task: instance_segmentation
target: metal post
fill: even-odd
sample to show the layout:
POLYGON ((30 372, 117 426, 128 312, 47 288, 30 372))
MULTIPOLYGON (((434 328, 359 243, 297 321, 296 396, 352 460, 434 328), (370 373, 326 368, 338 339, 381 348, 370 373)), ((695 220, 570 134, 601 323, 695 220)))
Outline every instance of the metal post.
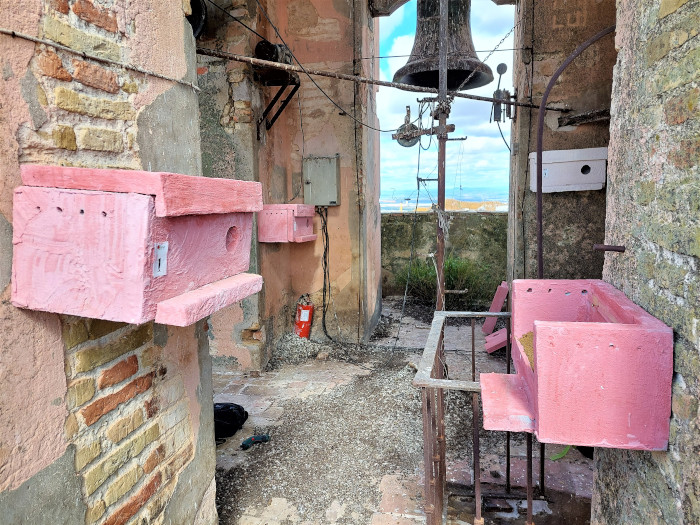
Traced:
MULTIPOLYGON (((506 493, 510 493, 511 489, 511 435, 509 431, 506 434, 506 493)), ((511 347, 510 340, 511 336, 510 319, 507 319, 506 330, 507 335, 506 344, 507 374, 511 374, 511 347)))
MULTIPOLYGON (((477 393, 472 393, 472 420, 473 442, 473 468, 474 476, 473 476, 475 491, 475 516, 474 525, 483 525, 484 523, 482 516, 481 486, 480 477, 480 453, 479 430, 479 398, 477 393)), ((472 361, 472 381, 476 382, 475 351, 475 318, 471 318, 471 339, 472 361)))
POLYGON ((533 525, 533 479, 532 475, 533 443, 533 437, 531 433, 527 433, 526 441, 527 445, 527 470, 526 474, 527 482, 527 514, 526 525, 533 525))

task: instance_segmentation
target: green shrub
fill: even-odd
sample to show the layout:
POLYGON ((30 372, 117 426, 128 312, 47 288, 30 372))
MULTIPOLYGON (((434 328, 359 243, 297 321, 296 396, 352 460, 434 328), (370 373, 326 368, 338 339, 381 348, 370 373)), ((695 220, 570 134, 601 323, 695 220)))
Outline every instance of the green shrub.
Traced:
MULTIPOLYGON (((467 290, 467 294, 446 294, 446 310, 481 310, 489 306, 498 285, 502 281, 502 276, 494 276, 489 266, 469 259, 462 259, 449 255, 445 260, 445 286, 447 290, 467 290)), ((408 295, 417 301, 429 305, 435 305, 437 284, 435 267, 431 259, 425 260, 414 260, 410 266, 403 267, 396 275, 396 283, 404 290, 408 280, 408 295)))

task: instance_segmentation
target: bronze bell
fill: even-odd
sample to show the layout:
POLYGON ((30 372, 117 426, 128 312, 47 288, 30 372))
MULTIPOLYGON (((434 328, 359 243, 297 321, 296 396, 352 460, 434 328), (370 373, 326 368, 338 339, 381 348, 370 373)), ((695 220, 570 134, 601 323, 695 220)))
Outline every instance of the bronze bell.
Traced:
MULTIPOLYGON (((471 89, 483 86, 491 82, 494 78, 491 69, 477 58, 472 39, 470 27, 470 0, 448 0, 448 61, 447 90, 471 89), (461 84, 471 76, 470 80, 463 85, 461 84)), ((407 64, 398 70, 393 77, 394 82, 405 83, 422 87, 439 88, 439 0, 417 0, 417 30, 413 48, 407 64)))

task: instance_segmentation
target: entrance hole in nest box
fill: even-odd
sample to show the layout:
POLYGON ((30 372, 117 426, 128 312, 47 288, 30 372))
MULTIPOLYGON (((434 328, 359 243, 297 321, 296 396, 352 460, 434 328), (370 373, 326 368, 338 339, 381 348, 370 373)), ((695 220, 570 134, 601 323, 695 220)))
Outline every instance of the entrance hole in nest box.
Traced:
POLYGON ((228 229, 226 236, 226 248, 228 252, 234 251, 241 237, 237 227, 233 226, 228 229))

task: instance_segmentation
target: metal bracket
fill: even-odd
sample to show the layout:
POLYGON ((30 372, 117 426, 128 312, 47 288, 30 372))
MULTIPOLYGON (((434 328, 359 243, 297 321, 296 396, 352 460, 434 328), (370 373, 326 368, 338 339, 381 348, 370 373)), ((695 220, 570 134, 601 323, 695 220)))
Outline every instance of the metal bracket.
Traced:
POLYGON ((300 87, 300 81, 298 75, 290 75, 288 79, 280 88, 266 108, 257 123, 257 137, 259 141, 261 138, 260 128, 263 123, 265 124, 265 129, 269 131, 289 103, 300 87), (272 111, 275 105, 280 99, 285 91, 291 84, 292 88, 286 97, 281 103, 270 120, 266 119, 272 111))

